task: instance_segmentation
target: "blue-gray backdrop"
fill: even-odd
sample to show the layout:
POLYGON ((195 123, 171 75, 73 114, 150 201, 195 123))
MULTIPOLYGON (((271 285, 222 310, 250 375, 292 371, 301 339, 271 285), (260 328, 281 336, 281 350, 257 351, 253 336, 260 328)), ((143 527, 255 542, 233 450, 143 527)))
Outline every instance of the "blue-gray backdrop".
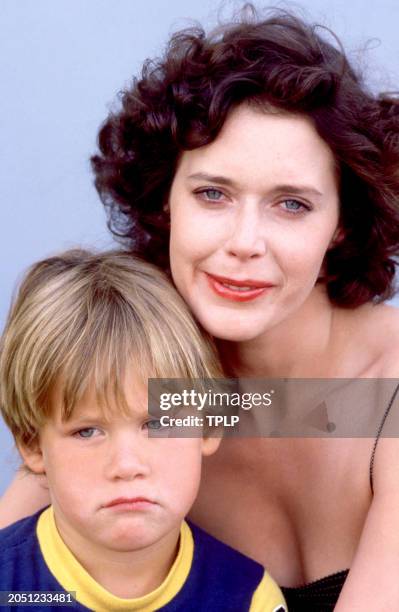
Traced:
MULTIPOLYGON (((220 15, 228 16, 243 3, 225 1, 216 6, 215 0, 116 0, 0 0, 1 127, 0 200, 1 222, 0 329, 3 325, 14 286, 22 271, 34 260, 73 245, 90 245, 102 248, 113 244, 106 228, 104 213, 93 187, 88 160, 95 147, 96 132, 116 94, 139 69, 144 59, 161 52, 170 32, 189 25, 195 18, 211 28, 220 15)), ((380 90, 397 90, 399 86, 399 38, 396 33, 399 20, 399 3, 395 0, 304 0, 300 3, 278 4, 301 11, 304 16, 331 27, 345 44, 353 60, 367 72, 371 87, 380 90)), ((18 461, 11 438, 0 422, 0 495, 10 480, 18 461)), ((267 6, 258 1, 257 6, 267 6)))

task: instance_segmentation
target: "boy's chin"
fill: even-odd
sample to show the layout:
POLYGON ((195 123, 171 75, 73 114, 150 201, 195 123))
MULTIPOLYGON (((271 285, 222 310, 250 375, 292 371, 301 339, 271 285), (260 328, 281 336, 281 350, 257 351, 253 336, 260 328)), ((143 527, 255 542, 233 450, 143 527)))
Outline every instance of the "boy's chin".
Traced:
POLYGON ((178 538, 180 530, 180 526, 172 530, 165 531, 165 528, 161 528, 156 529, 152 528, 139 527, 136 525, 127 526, 117 529, 111 532, 105 543, 110 550, 127 553, 137 551, 151 547, 170 534, 170 537, 173 538, 172 532, 176 532, 176 542, 178 538))

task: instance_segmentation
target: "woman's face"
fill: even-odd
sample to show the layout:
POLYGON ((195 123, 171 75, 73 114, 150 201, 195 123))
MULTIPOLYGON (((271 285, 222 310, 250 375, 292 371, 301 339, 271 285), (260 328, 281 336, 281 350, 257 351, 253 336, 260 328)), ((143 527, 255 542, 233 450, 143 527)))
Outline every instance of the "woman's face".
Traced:
POLYGON ((339 206, 336 174, 332 152, 318 134, 308 118, 296 115, 268 113, 242 105, 232 112, 217 139, 210 144, 182 154, 172 186, 169 201, 171 220, 170 254, 172 274, 177 287, 204 328, 217 338, 238 341, 254 339, 283 321, 298 310, 312 293, 326 253, 337 233, 339 206))

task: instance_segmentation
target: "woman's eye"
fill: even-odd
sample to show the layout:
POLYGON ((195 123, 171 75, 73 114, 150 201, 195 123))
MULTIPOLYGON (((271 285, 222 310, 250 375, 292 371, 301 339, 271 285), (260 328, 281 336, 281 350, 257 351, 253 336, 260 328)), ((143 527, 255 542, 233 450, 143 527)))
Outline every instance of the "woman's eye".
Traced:
POLYGON ((204 189, 196 192, 196 193, 201 195, 206 201, 213 202, 218 202, 222 199, 224 194, 219 190, 217 189, 211 188, 207 188, 209 189, 204 189))
POLYGON ((99 431, 97 428, 93 427, 87 427, 89 428, 84 428, 77 431, 74 434, 76 437, 84 439, 88 439, 93 438, 96 434, 99 435, 99 431))
POLYGON ((287 199, 282 202, 282 205, 284 209, 284 210, 290 213, 296 214, 306 210, 309 210, 309 207, 297 200, 293 199, 287 199))

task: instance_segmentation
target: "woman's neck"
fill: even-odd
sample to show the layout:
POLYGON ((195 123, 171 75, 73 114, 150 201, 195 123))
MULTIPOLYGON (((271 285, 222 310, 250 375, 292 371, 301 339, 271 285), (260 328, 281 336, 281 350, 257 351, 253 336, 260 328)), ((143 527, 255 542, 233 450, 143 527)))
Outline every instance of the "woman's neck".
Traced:
POLYGON ((220 353, 229 375, 246 377, 330 377, 334 364, 337 344, 340 340, 337 320, 340 316, 340 312, 330 302, 323 287, 315 287, 310 296, 299 310, 292 316, 253 340, 242 342, 234 342, 220 341, 219 346, 220 353))

